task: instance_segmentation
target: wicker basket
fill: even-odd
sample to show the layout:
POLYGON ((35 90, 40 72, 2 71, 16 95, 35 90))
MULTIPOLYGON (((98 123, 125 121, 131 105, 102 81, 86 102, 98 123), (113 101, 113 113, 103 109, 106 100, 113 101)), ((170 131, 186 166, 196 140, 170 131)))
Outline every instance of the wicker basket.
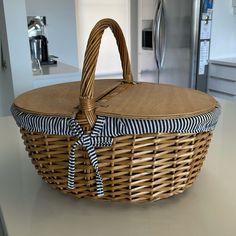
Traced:
POLYGON ((98 22, 91 32, 86 50, 81 82, 76 82, 50 86, 30 91, 18 97, 13 104, 12 111, 17 123, 20 127, 25 146, 33 163, 45 182, 54 188, 66 193, 71 194, 78 198, 90 198, 136 202, 154 201, 172 196, 182 192, 192 185, 198 174, 204 161, 211 138, 213 129, 218 115, 214 115, 215 119, 210 126, 201 132, 158 132, 152 133, 142 132, 120 135, 118 133, 110 138, 110 145, 94 145, 96 152, 92 153, 91 143, 86 146, 86 140, 90 138, 99 123, 98 117, 115 119, 111 122, 139 121, 143 122, 147 120, 151 122, 180 121, 186 120, 206 114, 214 114, 217 104, 213 98, 205 94, 191 89, 179 88, 174 86, 143 83, 134 83, 131 75, 129 59, 125 42, 121 29, 116 22, 110 19, 105 19, 98 22), (94 82, 96 65, 103 32, 107 27, 111 28, 116 38, 123 69, 123 80, 101 80, 94 82), (70 135, 60 134, 49 128, 51 122, 47 121, 49 133, 44 130, 38 130, 37 124, 41 125, 43 121, 50 119, 62 119, 61 124, 66 124, 67 121, 75 120, 73 132, 77 133, 76 124, 83 128, 83 134, 70 135), (98 177, 101 177, 104 195, 98 196, 98 177), (68 178, 72 180, 72 186, 68 187, 68 178), (90 158, 94 153, 95 159, 90 158), (94 163, 96 159, 99 163, 94 163))

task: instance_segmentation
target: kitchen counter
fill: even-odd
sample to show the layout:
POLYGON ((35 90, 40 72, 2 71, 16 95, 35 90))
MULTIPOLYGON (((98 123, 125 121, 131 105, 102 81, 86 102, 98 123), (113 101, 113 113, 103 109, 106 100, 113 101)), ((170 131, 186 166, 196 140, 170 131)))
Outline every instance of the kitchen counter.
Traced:
POLYGON ((81 78, 81 71, 76 67, 69 65, 63 63, 58 61, 58 63, 54 65, 42 65, 42 73, 33 73, 33 84, 34 88, 37 88, 55 84, 70 82, 75 81, 79 81, 81 78))
POLYGON ((218 65, 222 65, 236 67, 236 57, 232 57, 230 58, 224 58, 214 59, 210 60, 210 63, 218 65))
POLYGON ((185 192, 174 197, 152 203, 140 204, 125 204, 81 199, 77 200, 52 189, 46 184, 41 179, 37 174, 26 153, 17 127, 11 117, 0 118, 0 203, 2 215, 9 236, 44 236, 53 235, 62 236, 66 235, 75 236, 106 236, 110 235, 115 236, 145 236, 152 236, 156 235, 167 236, 236 236, 236 189, 235 185, 236 175, 235 141, 236 127, 235 123, 236 111, 236 103, 220 100, 223 108, 223 112, 214 134, 209 153, 199 177, 191 188, 185 192))
POLYGON ((210 60, 209 68, 208 85, 208 93, 212 95, 220 98, 229 100, 234 101, 236 101, 236 59, 235 57, 233 58, 224 58, 212 60, 210 60))
POLYGON ((80 70, 76 67, 69 65, 63 63, 58 61, 57 64, 49 65, 42 65, 42 72, 41 74, 37 73, 33 73, 34 76, 36 76, 36 78, 42 76, 49 76, 56 75, 56 76, 60 75, 69 74, 80 73, 80 70))
MULTIPOLYGON (((55 84, 63 83, 80 81, 81 79, 81 72, 79 68, 69 65, 59 62, 55 65, 42 65, 42 73, 38 74, 39 73, 34 73, 33 79, 34 77, 33 84, 34 88, 37 88, 55 84)), ((114 79, 118 79, 122 78, 122 74, 120 71, 116 71, 118 72, 101 74, 96 73, 96 79, 110 79, 110 78, 114 79)))

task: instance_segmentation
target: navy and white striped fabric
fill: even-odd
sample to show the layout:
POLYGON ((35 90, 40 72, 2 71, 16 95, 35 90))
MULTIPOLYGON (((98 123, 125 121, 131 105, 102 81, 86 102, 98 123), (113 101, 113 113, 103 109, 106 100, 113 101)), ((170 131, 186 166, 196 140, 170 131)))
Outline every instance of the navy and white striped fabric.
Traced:
POLYGON ((113 137, 124 135, 156 133, 197 133, 211 131, 215 128, 219 116, 221 111, 219 104, 218 104, 214 111, 196 116, 184 118, 148 120, 137 119, 119 118, 114 117, 98 116, 96 123, 90 135, 85 134, 80 126, 74 118, 68 117, 44 116, 26 113, 18 110, 14 105, 11 110, 18 126, 32 132, 38 132, 53 135, 66 135, 75 137, 77 140, 71 147, 68 169, 68 189, 74 189, 75 167, 75 163, 76 157, 75 152, 77 144, 85 147, 87 151, 92 165, 96 173, 96 178, 97 192, 98 196, 103 196, 104 192, 103 191, 102 177, 99 173, 97 156, 96 154, 95 147, 110 146, 112 145, 113 137))
POLYGON ((95 149, 95 146, 99 147, 106 146, 110 146, 112 143, 112 138, 110 137, 100 137, 98 136, 94 137, 86 134, 83 134, 83 131, 79 124, 73 119, 72 118, 69 122, 70 130, 72 132, 72 136, 76 137, 78 140, 71 147, 69 159, 68 172, 68 188, 70 189, 74 189, 75 167, 75 160, 76 158, 75 153, 76 147, 77 145, 81 145, 85 147, 87 151, 92 165, 96 173, 96 180, 97 194, 98 196, 102 196, 104 195, 103 188, 102 178, 100 174, 99 173, 98 166, 98 162, 95 149))

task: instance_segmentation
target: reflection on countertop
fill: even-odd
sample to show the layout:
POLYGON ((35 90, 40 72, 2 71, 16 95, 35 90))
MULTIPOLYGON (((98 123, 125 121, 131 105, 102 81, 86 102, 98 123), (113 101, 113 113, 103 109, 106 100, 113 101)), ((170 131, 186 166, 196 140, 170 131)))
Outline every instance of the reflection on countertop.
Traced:
POLYGON ((57 64, 51 65, 42 65, 42 71, 41 73, 37 72, 33 72, 33 75, 36 76, 43 76, 56 75, 80 73, 80 71, 77 67, 62 63, 63 62, 57 62, 57 64))

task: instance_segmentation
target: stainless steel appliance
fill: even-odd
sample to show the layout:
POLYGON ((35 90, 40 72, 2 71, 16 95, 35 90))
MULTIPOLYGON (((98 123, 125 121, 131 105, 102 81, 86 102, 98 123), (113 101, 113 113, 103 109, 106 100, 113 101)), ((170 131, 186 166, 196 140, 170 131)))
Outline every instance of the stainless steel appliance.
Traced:
POLYGON ((49 60, 48 51, 48 45, 47 38, 43 35, 36 35, 38 36, 34 36, 29 39, 30 41, 31 56, 34 58, 38 59, 41 64, 47 64, 49 60))
POLYGON ((53 59, 56 57, 49 56, 48 49, 48 42, 47 38, 45 34, 46 21, 46 17, 44 16, 28 16, 28 33, 30 45, 30 50, 32 59, 37 59, 40 63, 42 65, 52 64, 56 64, 58 62, 57 61, 53 59))
MULTIPOLYGON (((147 4, 153 4, 154 14, 152 20, 148 22, 144 16, 141 24, 143 28, 142 31, 142 49, 138 57, 138 64, 141 65, 139 70, 139 80, 145 81, 149 80, 152 82, 172 84, 180 86, 196 88, 203 91, 207 91, 207 71, 209 54, 210 42, 211 25, 213 4, 213 0, 141 0, 139 7, 145 9, 147 4), (156 65, 154 69, 145 69, 142 65, 148 60, 156 65), (145 53, 146 48, 145 43, 151 41, 146 36, 152 37, 152 51, 148 47, 149 52, 145 53), (152 30, 152 34, 143 33, 143 31, 147 26, 147 21, 152 30), (149 59, 147 59, 147 54, 149 55, 149 59)), ((143 10, 140 8, 139 12, 143 10)))

